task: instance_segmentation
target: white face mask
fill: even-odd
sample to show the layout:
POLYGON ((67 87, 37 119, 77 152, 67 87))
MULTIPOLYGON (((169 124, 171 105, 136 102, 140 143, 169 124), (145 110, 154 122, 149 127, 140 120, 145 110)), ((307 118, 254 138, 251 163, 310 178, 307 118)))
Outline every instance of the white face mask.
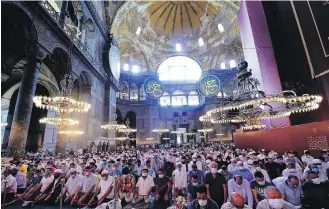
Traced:
POLYGON ((243 170, 245 168, 242 166, 237 166, 239 170, 243 170))
POLYGON ((260 185, 265 185, 265 181, 258 181, 256 182, 260 185))
POLYGON ((125 178, 127 178, 128 175, 126 174, 121 175, 125 178))
POLYGON ((163 178, 164 176, 164 174, 159 174, 159 178, 163 178))
POLYGON ((149 174, 146 173, 142 173, 142 176, 145 177, 149 174))
POLYGON ((207 200, 198 200, 199 205, 202 207, 206 206, 207 204, 207 200))
POLYGON ((282 209, 284 205, 284 200, 282 199, 268 199, 269 205, 274 209, 282 209))
POLYGON ((194 186, 198 186, 198 182, 192 182, 193 187, 194 186))
POLYGON ((255 167, 256 170, 259 171, 262 169, 258 166, 259 167, 255 167))
POLYGON ((214 173, 212 174, 217 173, 217 169, 215 168, 211 168, 211 173, 214 173))
POLYGON ((315 184, 320 184, 321 183, 320 178, 315 178, 311 180, 313 181, 312 182, 315 184))

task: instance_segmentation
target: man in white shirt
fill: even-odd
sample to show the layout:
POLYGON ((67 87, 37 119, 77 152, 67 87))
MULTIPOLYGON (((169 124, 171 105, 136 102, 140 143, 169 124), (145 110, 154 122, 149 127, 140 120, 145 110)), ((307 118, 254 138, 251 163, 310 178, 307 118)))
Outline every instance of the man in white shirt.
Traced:
POLYGON ((287 166, 287 168, 283 170, 282 175, 283 177, 288 178, 288 176, 293 175, 297 177, 302 183, 304 178, 303 176, 301 172, 299 172, 301 171, 295 168, 296 164, 294 163, 288 163, 287 166))
MULTIPOLYGON (((3 178, 1 184, 1 200, 5 199, 4 198, 4 192, 6 192, 6 203, 12 201, 15 195, 13 191, 17 192, 17 183, 16 178, 11 175, 11 171, 6 169, 3 173, 3 178)), ((2 204, 5 202, 1 202, 2 204)))
POLYGON ((103 170, 101 173, 101 179, 96 191, 93 196, 89 202, 90 205, 94 200, 97 194, 98 204, 99 205, 103 203, 103 202, 107 202, 114 198, 114 189, 113 191, 114 183, 114 177, 110 176, 109 177, 109 173, 107 170, 103 170))
POLYGON ((153 179, 149 174, 148 176, 148 169, 144 168, 142 171, 142 175, 143 176, 139 177, 136 187, 137 194, 134 195, 133 203, 136 203, 144 199, 145 203, 149 203, 150 201, 150 197, 152 189, 155 185, 153 179))
POLYGON ((228 166, 228 171, 230 172, 234 172, 232 171, 236 170, 237 166, 237 162, 236 159, 232 159, 230 164, 228 166))
POLYGON ((302 161, 305 166, 312 162, 314 159, 310 154, 310 153, 307 149, 306 151, 305 149, 304 154, 301 158, 302 161))
POLYGON ((192 160, 189 164, 188 170, 191 171, 192 170, 192 166, 193 164, 197 165, 197 169, 201 171, 202 171, 202 165, 201 161, 197 161, 197 157, 195 155, 194 157, 193 155, 192 160))
MULTIPOLYGON (((84 176, 80 176, 82 175, 77 174, 77 170, 75 168, 71 168, 69 171, 69 178, 65 185, 64 192, 63 192, 66 196, 64 202, 69 202, 67 201, 71 200, 70 195, 73 195, 75 194, 76 190, 81 182, 83 177, 84 176), (68 194, 67 196, 66 191, 70 194, 69 196, 68 194)), ((60 198, 59 196, 58 199, 60 198)))
POLYGON ((183 169, 181 161, 176 163, 176 168, 173 173, 174 181, 174 189, 176 190, 176 194, 181 195, 179 194, 184 195, 186 193, 187 179, 187 174, 185 170, 183 169))
MULTIPOLYGON (((95 174, 91 173, 91 168, 88 166, 87 166, 84 171, 84 177, 83 177, 81 182, 76 191, 74 198, 76 200, 78 200, 78 205, 80 205, 82 203, 88 203, 96 189, 97 185, 98 182, 97 177, 95 174), (79 200, 78 198, 79 196, 79 200)), ((74 202, 72 199, 71 204, 75 203, 74 202)))

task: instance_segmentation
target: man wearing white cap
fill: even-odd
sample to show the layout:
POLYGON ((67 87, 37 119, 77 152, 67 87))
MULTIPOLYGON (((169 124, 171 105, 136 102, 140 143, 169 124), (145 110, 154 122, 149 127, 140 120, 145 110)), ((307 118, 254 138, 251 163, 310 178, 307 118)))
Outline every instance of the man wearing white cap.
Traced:
POLYGON ((178 190, 177 191, 177 195, 179 193, 185 194, 186 193, 187 179, 187 175, 186 170, 182 168, 182 164, 181 162, 177 162, 176 164, 176 168, 173 173, 174 179, 174 189, 178 190))
MULTIPOLYGON (((75 194, 77 188, 81 182, 82 180, 82 176, 78 174, 77 173, 77 169, 73 168, 70 168, 69 172, 69 176, 68 180, 65 185, 64 192, 63 192, 66 196, 64 202, 68 202, 71 199, 70 196, 75 194), (67 191, 70 195, 67 195, 66 193, 67 191)), ((59 200, 59 197, 58 198, 59 200)))
POLYGON ((311 156, 309 151, 308 150, 304 150, 304 154, 301 158, 301 159, 305 166, 306 165, 307 165, 315 159, 311 156))
MULTIPOLYGON (((54 204, 58 196, 60 195, 61 191, 61 185, 62 178, 65 182, 65 179, 63 177, 63 171, 60 169, 55 169, 54 174, 54 181, 52 183, 52 188, 49 194, 45 197, 44 201, 49 204, 54 204)), ((40 199, 36 199, 39 200, 43 200, 43 198, 41 195, 40 199)))
POLYGON ((94 200, 97 195, 98 203, 98 205, 102 204, 103 202, 107 202, 114 198, 114 189, 113 191, 114 184, 114 178, 111 176, 109 176, 109 172, 107 170, 103 170, 101 173, 101 179, 96 190, 96 191, 93 196, 89 202, 90 205, 94 200))

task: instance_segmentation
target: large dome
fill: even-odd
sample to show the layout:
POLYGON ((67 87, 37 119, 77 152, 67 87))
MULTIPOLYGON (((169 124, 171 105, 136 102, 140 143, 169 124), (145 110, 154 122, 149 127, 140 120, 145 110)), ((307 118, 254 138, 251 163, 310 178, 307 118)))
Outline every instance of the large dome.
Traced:
POLYGON ((118 43, 121 55, 121 63, 135 64, 140 65, 140 69, 155 71, 162 62, 169 57, 177 55, 183 55, 188 56, 200 63, 203 70, 219 68, 222 61, 227 63, 232 59, 239 59, 243 56, 243 52, 237 22, 237 18, 236 13, 239 7, 234 3, 230 2, 204 1, 127 1, 119 10, 116 15, 111 30, 118 43), (182 50, 178 52, 175 47, 178 42, 181 46, 182 50), (199 38, 202 38, 204 45, 199 47, 199 38), (222 32, 218 28, 219 23, 222 27, 222 32), (139 29, 141 33, 136 33, 139 29))

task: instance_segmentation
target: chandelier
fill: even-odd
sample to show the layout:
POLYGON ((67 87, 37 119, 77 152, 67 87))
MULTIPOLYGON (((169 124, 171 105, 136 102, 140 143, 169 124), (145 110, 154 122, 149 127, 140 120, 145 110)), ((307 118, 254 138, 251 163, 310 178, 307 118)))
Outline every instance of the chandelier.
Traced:
POLYGON ((81 135, 85 132, 84 131, 78 130, 61 130, 56 133, 61 134, 63 134, 72 136, 77 135, 81 135))
POLYGON ((270 95, 265 94, 264 92, 259 90, 259 82, 256 78, 251 78, 251 69, 247 70, 248 64, 247 62, 241 62, 238 67, 239 71, 235 80, 237 87, 233 94, 233 97, 229 98, 221 103, 220 105, 215 108, 210 110, 198 119, 203 122, 220 123, 243 123, 244 125, 243 130, 257 130, 266 128, 266 125, 261 124, 260 120, 267 119, 271 119, 283 117, 287 117, 294 113, 306 112, 318 109, 322 100, 322 96, 305 94, 301 96, 297 96, 295 92, 291 90, 281 91, 277 91, 270 95))
POLYGON ((57 112, 57 117, 46 117, 39 120, 40 123, 46 124, 50 124, 55 126, 58 128, 63 128, 67 126, 71 126, 79 124, 79 121, 74 119, 69 118, 69 114, 75 112, 79 113, 83 113, 87 112, 91 108, 90 104, 83 102, 79 102, 71 98, 71 94, 73 86, 73 80, 71 74, 65 74, 63 78, 60 82, 61 91, 59 96, 54 97, 40 96, 34 96, 33 101, 38 108, 50 110, 57 112))
POLYGON ((126 120, 126 127, 118 130, 118 132, 125 133, 126 137, 130 138, 129 137, 129 135, 132 133, 137 132, 137 129, 134 129, 130 128, 130 121, 128 117, 126 120))
POLYGON ((206 123, 204 121, 203 123, 203 128, 202 129, 198 129, 197 131, 204 134, 205 135, 208 133, 213 131, 213 129, 209 128, 206 127, 206 123))
POLYGON ((91 105, 87 103, 83 102, 79 102, 70 97, 73 86, 73 80, 71 75, 67 74, 65 74, 63 79, 60 81, 61 91, 60 96, 53 97, 41 96, 34 96, 33 100, 35 104, 38 108, 50 110, 54 111, 58 113, 70 113, 74 112, 83 113, 88 112, 91 107, 91 105))
POLYGON ((116 118, 117 120, 117 115, 115 111, 113 111, 112 118, 111 122, 110 120, 108 124, 104 125, 101 126, 102 129, 106 129, 112 131, 110 132, 115 132, 121 129, 125 129, 126 127, 126 126, 121 124, 117 124, 116 118))
POLYGON ((163 123, 161 120, 159 123, 159 128, 154 129, 151 131, 158 133, 160 137, 163 133, 168 132, 169 132, 169 129, 163 128, 163 123))

